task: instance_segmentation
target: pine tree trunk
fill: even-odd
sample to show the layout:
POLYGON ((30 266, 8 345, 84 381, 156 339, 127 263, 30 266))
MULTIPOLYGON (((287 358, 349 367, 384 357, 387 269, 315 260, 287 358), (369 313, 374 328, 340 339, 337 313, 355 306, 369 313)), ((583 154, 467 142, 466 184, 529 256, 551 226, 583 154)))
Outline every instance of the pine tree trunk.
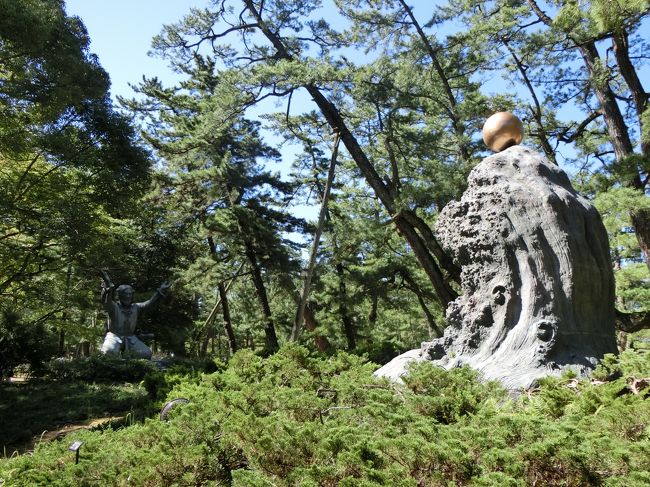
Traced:
POLYGON ((347 342, 347 349, 350 351, 356 349, 356 331, 352 320, 350 316, 347 304, 347 292, 343 266, 341 263, 337 263, 335 267, 338 278, 338 294, 339 312, 344 332, 347 342))
MULTIPOLYGON (((628 129, 613 92, 607 83, 604 87, 598 87, 594 82, 592 86, 601 105, 608 134, 616 155, 617 162, 621 163, 625 158, 635 154, 629 135, 628 129)), ((644 255, 647 266, 650 271, 650 255, 649 251, 650 241, 650 214, 646 211, 637 211, 631 210, 631 219, 634 227, 637 240, 644 255)), ((598 55, 595 45, 591 42, 579 48, 587 65, 591 77, 595 74, 593 68, 598 55)), ((620 66, 622 72, 627 72, 625 80, 632 84, 630 88, 637 103, 642 103, 642 98, 640 94, 634 95, 634 90, 640 88, 640 83, 637 77, 632 75, 620 66)), ((626 180, 622 181, 625 185, 643 191, 645 186, 637 170, 626 180)), ((620 58, 624 58, 620 49, 616 61, 626 63, 620 58)), ((641 148, 650 153, 649 147, 645 144, 641 148)), ((647 158, 649 153, 644 154, 647 158)))
MULTIPOLYGON (((573 37, 571 33, 567 32, 567 36, 573 43, 580 53, 584 61, 591 81, 590 85, 600 104, 610 143, 612 144, 617 162, 621 163, 624 159, 634 154, 634 148, 631 141, 628 128, 615 96, 608 82, 598 82, 598 68, 600 57, 594 40, 586 41, 573 37)), ((619 32, 612 35, 613 49, 621 74, 629 88, 635 102, 639 123, 642 128, 642 115, 647 107, 648 95, 645 91, 629 57, 627 34, 619 32)), ((650 271, 650 254, 648 253, 650 245, 650 213, 641 211, 637 212, 632 211, 631 216, 636 235, 650 271)), ((644 192, 645 184, 636 169, 632 175, 621 182, 625 185, 644 192)), ((542 11, 534 0, 526 0, 540 20, 550 27, 553 23, 552 19, 542 11)), ((646 158, 650 157, 650 146, 646 143, 642 143, 642 153, 646 158)))
MULTIPOLYGON (((390 192, 347 127, 336 107, 316 88, 308 85, 307 89, 332 128, 339 131, 341 138, 347 149, 368 183, 393 219, 399 233, 406 239, 431 282, 442 305, 445 306, 456 298, 457 294, 446 280, 434 255, 435 249, 426 243, 434 243, 442 255, 442 251, 434 237, 433 231, 422 221, 418 222, 420 227, 416 227, 414 220, 419 220, 417 216, 407 209, 399 208, 390 192), (419 233, 417 229, 424 230, 424 233, 419 233)), ((453 266, 445 265, 452 260, 440 258, 440 262, 445 268, 450 276, 457 275, 457 269, 453 266)))
MULTIPOLYGON (((273 353, 279 349, 279 343, 277 337, 265 285, 262 275, 262 271, 253 242, 250 229, 247 223, 239 213, 235 212, 238 230, 244 245, 244 251, 247 259, 251 267, 253 281, 257 299, 261 309, 264 321, 265 346, 267 353, 273 353)), ((230 195, 230 207, 234 209, 240 205, 240 201, 241 195, 238 197, 233 194, 233 189, 228 183, 227 188, 230 195)))
POLYGON ((597 75, 597 65, 600 59, 597 49, 594 42, 589 42, 578 45, 578 49, 582 56, 592 81, 591 86, 600 104, 608 134, 609 139, 613 146, 617 161, 619 162, 627 156, 633 153, 633 146, 630 139, 626 123, 618 105, 615 95, 608 83, 599 83, 595 82, 597 75))
POLYGON ((631 214, 631 218, 635 231, 637 240, 644 255, 646 264, 650 271, 650 212, 648 211, 639 210, 631 214))
MULTIPOLYGON (((62 312, 62 325, 59 331, 58 350, 58 355, 63 357, 65 353, 65 325, 67 321, 68 317, 67 309, 62 312)), ((67 269, 66 277, 65 298, 66 302, 69 301, 70 290, 71 286, 72 264, 69 263, 67 269)))
MULTIPOLYGON (((643 115, 647 107, 649 95, 645 90, 629 56, 629 45, 627 32, 620 32, 613 35, 613 49, 620 72, 627 85, 633 97, 637 115, 642 133, 643 131, 643 115)), ((647 158, 650 154, 650 144, 642 139, 641 144, 642 154, 647 158)))
POLYGON ((243 235, 247 257, 252 269, 252 276, 257 298, 261 308, 264 319, 264 328, 267 352, 274 352, 279 349, 279 345, 272 316, 265 285, 263 279, 261 269, 259 265, 255 251, 252 244, 247 236, 243 235))
MULTIPOLYGON (((643 116, 647 108, 649 95, 645 90, 629 56, 629 45, 627 32, 618 32, 613 37, 613 49, 620 72, 626 83, 633 97, 641 132, 642 134, 644 129, 643 120, 643 116)), ((635 229, 637 240, 645 257, 646 264, 650 271, 650 212, 641 210, 632 212, 631 217, 632 223, 635 229)), ((650 144, 642 138, 641 143, 641 152, 646 160, 650 159, 650 144)), ((643 192, 645 186, 639 177, 633 181, 634 186, 643 192)))
MULTIPOLYGON (((212 350, 214 353, 214 341, 215 333, 214 320, 218 307, 222 305, 222 312, 224 319, 224 328, 229 344, 229 349, 232 355, 237 349, 234 332, 232 326, 227 298, 227 292, 244 265, 242 262, 235 274, 225 288, 222 281, 218 283, 219 298, 209 314, 207 318, 204 326, 207 330, 204 338, 200 347, 200 356, 205 356, 211 340, 212 342, 212 350)), ((216 255, 216 246, 211 235, 206 238, 212 255, 216 255)))
POLYGON ((331 353, 332 349, 331 344, 327 338, 316 331, 317 329, 317 323, 313 311, 309 305, 305 306, 304 319, 304 325, 307 330, 313 333, 314 339, 315 344, 318 351, 322 353, 331 353))
POLYGON ((368 315, 368 325, 370 330, 374 329, 377 321, 378 315, 378 305, 379 299, 378 295, 377 290, 373 287, 370 292, 371 305, 371 309, 368 315))
POLYGON ((325 187, 321 195, 321 206, 317 225, 313 241, 308 264, 303 282, 303 285, 291 334, 291 340, 296 341, 300 334, 304 321, 305 308, 309 294, 321 236, 328 213, 327 207, 332 183, 333 183, 340 139, 337 133, 336 135, 326 182, 325 187))
POLYGON ((407 269, 402 269, 400 273, 407 284, 408 289, 412 291, 416 296, 422 310, 426 317, 430 336, 432 338, 442 337, 443 331, 437 323, 427 304, 424 294, 407 269))
POLYGON ((231 321, 228 298, 227 297, 226 289, 223 283, 219 283, 218 288, 222 310, 224 331, 226 335, 228 343, 230 355, 234 354, 237 350, 236 340, 231 321))
MULTIPOLYGON (((58 355, 62 358, 65 354, 65 331, 62 327, 59 331, 58 340, 58 355)), ((64 312, 63 319, 67 318, 64 312)))

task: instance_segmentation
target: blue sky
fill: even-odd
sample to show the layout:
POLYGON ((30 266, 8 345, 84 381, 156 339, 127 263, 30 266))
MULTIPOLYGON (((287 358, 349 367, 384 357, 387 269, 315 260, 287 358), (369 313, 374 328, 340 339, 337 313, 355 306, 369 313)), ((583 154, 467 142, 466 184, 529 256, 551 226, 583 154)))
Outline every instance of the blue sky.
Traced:
POLYGON ((66 10, 69 15, 79 16, 85 24, 91 39, 91 51, 99 56, 100 65, 109 73, 112 83, 111 95, 133 96, 133 91, 128 87, 129 83, 136 84, 142 79, 142 75, 157 76, 162 79, 173 81, 174 75, 167 67, 165 61, 147 56, 153 37, 161 31, 163 25, 177 22, 193 7, 202 7, 208 4, 210 0, 110 0, 66 0, 66 10))
MULTIPOLYGON (((157 76, 165 82, 172 83, 176 78, 168 67, 165 61, 147 56, 152 38, 161 32, 163 25, 179 22, 193 8, 207 7, 211 0, 66 0, 66 10, 69 15, 79 16, 85 24, 91 39, 91 51, 97 55, 102 66, 110 75, 112 83, 112 95, 132 96, 133 92, 129 87, 129 83, 136 84, 142 79, 142 75, 149 77, 157 76)), ((414 12, 425 23, 434 5, 440 4, 441 0, 411 0, 414 12)))

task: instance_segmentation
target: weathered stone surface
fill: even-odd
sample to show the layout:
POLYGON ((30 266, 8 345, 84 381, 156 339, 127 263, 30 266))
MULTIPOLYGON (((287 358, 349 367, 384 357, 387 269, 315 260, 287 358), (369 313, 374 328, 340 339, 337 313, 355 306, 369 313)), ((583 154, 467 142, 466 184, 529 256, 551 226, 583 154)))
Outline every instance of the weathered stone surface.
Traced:
POLYGON ((404 374, 404 363, 414 359, 428 359, 448 369, 467 364, 483 373, 485 379, 497 379, 510 389, 530 387, 541 377, 571 369, 584 376, 605 353, 616 353, 614 322, 614 281, 610 262, 607 236, 597 210, 573 189, 566 174, 539 154, 523 146, 515 146, 482 161, 470 174, 467 189, 459 202, 453 201, 442 211, 436 228, 440 241, 462 269, 461 283, 463 294, 448 306, 446 313, 448 325, 442 338, 423 344, 419 352, 410 351, 378 370, 377 375, 397 378, 404 374))

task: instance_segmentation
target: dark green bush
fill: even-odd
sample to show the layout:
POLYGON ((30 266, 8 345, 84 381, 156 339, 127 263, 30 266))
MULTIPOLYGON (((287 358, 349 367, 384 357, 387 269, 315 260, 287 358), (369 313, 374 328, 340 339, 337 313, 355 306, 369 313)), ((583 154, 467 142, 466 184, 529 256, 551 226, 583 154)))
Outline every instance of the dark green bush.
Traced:
POLYGON ((61 381, 107 382, 112 381, 136 383, 142 381, 147 374, 153 373, 158 370, 156 364, 148 360, 138 359, 126 359, 116 356, 98 354, 86 357, 71 359, 53 359, 46 364, 44 374, 46 378, 61 381))
MULTIPOLYGON (((224 366, 212 360, 206 359, 193 360, 187 359, 169 359, 162 363, 158 363, 147 360, 130 358, 126 359, 118 356, 97 354, 89 357, 83 357, 72 359, 56 359, 49 361, 44 367, 44 378, 61 381, 107 382, 114 381, 121 382, 138 383, 144 380, 149 383, 152 390, 149 392, 154 392, 156 382, 165 382, 178 383, 185 376, 197 376, 205 372, 214 372, 224 366), (168 376, 178 375, 178 379, 172 379, 168 376), (165 374, 160 370, 165 369, 165 374)), ((155 391, 154 397, 165 395, 171 389, 171 385, 159 392, 155 391)))
POLYGON ((42 324, 35 324, 23 322, 21 315, 13 311, 0 308, 0 380, 7 376, 11 375, 13 368, 20 364, 27 364, 31 374, 40 374, 47 359, 56 353, 56 341, 52 332, 47 330, 42 324))
POLYGON ((32 381, 18 384, 0 383, 0 455, 4 450, 8 455, 16 448, 25 448, 32 439, 46 432, 56 431, 63 426, 100 417, 130 415, 130 421, 152 414, 150 407, 151 402, 143 388, 134 384, 118 384, 100 383, 32 381))

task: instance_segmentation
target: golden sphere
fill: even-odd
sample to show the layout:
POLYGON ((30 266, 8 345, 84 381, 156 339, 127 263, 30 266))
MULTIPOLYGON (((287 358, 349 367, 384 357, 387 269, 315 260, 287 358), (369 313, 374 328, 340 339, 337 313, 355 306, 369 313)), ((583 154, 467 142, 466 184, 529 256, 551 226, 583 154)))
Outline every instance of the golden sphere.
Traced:
POLYGON ((482 131, 485 144, 494 152, 500 152, 514 145, 520 144, 523 139, 523 124, 517 117, 510 112, 498 112, 489 117, 484 124, 482 131))

